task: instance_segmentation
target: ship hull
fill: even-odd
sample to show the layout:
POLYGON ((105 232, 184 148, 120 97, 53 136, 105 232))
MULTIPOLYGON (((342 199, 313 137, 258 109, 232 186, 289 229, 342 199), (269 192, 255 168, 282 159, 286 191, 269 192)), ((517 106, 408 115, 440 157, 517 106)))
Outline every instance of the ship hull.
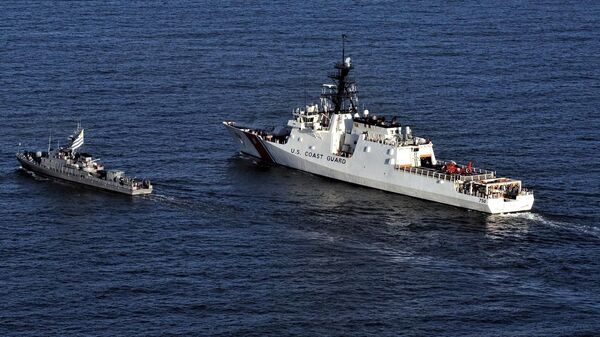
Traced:
POLYGON ((457 192, 455 182, 416 174, 396 169, 394 165, 380 165, 386 162, 386 152, 383 144, 372 143, 366 144, 359 140, 356 146, 357 149, 352 157, 344 157, 328 154, 330 152, 323 148, 323 143, 327 144, 327 133, 319 136, 312 133, 292 132, 288 141, 284 144, 266 141, 250 130, 237 127, 228 123, 223 123, 237 141, 241 152, 261 159, 268 162, 326 177, 351 183, 395 193, 454 206, 492 214, 529 211, 532 207, 534 199, 533 194, 521 195, 515 199, 493 198, 482 198, 457 192))
POLYGON ((129 195, 143 195, 152 193, 152 187, 140 189, 133 189, 129 187, 89 176, 85 177, 85 172, 78 174, 68 174, 49 168, 43 166, 30 161, 17 155, 17 159, 21 165, 23 169, 30 171, 43 176, 81 185, 92 188, 129 195))

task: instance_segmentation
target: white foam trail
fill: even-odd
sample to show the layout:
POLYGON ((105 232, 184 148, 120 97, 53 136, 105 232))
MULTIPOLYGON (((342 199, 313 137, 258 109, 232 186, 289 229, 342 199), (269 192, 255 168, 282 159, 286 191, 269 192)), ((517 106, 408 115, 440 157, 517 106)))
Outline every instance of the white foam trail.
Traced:
POLYGON ((35 172, 28 170, 22 167, 19 168, 22 170, 33 178, 38 181, 46 181, 50 179, 40 176, 36 175, 35 172))
POLYGON ((144 195, 142 196, 143 198, 155 201, 166 201, 171 202, 175 201, 175 197, 171 196, 164 195, 158 194, 151 194, 147 195, 144 195))
POLYGON ((157 203, 171 205, 176 207, 208 212, 216 211, 222 209, 223 205, 208 202, 204 202, 196 200, 185 199, 172 196, 157 194, 152 194, 148 195, 143 195, 139 197, 157 203))
POLYGON ((512 219, 519 219, 526 220, 547 225, 554 225, 559 222, 549 220, 545 218, 541 215, 536 213, 530 212, 525 212, 523 213, 516 213, 498 214, 490 215, 488 219, 491 220, 496 220, 500 221, 512 219))
POLYGON ((189 201, 185 200, 176 198, 177 197, 172 196, 157 194, 151 194, 147 195, 144 195, 140 197, 154 202, 161 203, 172 204, 178 206, 190 206, 193 204, 189 201))
POLYGON ((581 224, 571 223, 555 220, 551 220, 546 218, 540 214, 535 213, 531 212, 527 212, 523 213, 514 213, 495 215, 490 217, 496 217, 508 219, 513 218, 518 219, 522 219, 531 221, 536 224, 539 224, 554 228, 592 236, 596 238, 600 238, 600 228, 595 226, 581 224))

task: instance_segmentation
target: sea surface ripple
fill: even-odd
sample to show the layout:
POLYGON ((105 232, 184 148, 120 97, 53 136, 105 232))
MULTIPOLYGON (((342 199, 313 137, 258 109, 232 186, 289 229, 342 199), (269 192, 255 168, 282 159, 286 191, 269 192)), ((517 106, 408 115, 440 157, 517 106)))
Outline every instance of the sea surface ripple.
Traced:
POLYGON ((0 2, 0 335, 5 336, 320 336, 591 336, 600 334, 600 16, 599 1, 478 2, 326 1, 303 2, 187 1, 22 1, 0 2), (220 121, 229 120, 265 127, 285 123, 292 108, 317 99, 320 85, 341 55, 341 33, 348 34, 347 53, 353 57, 362 105, 377 115, 397 116, 417 134, 434 140, 437 156, 496 170, 499 174, 519 178, 535 191, 536 202, 531 213, 492 216, 333 181, 280 167, 268 167, 240 155, 220 121), (44 149, 49 135, 64 142, 79 120, 86 129, 86 149, 108 165, 154 181, 155 195, 132 198, 84 189, 33 177, 19 170, 14 154, 19 148, 44 149))

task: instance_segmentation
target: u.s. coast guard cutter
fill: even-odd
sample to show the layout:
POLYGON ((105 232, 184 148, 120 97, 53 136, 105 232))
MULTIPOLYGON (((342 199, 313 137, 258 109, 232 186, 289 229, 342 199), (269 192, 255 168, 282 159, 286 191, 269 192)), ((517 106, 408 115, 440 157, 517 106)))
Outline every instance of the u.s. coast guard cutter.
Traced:
POLYGON ((79 125, 77 129, 70 139, 69 146, 52 149, 49 144, 48 151, 21 151, 16 154, 17 159, 20 163, 22 168, 28 171, 41 175, 87 186, 119 193, 131 195, 149 194, 152 193, 153 187, 149 180, 137 180, 125 176, 123 171, 115 170, 106 170, 104 166, 89 154, 78 152, 84 143, 84 130, 79 125))
POLYGON ((342 62, 335 64, 336 71, 329 76, 335 83, 323 84, 319 105, 310 105, 293 110, 293 119, 289 120, 287 126, 272 130, 259 129, 240 126, 230 121, 223 122, 237 142, 242 153, 273 163, 331 178, 387 191, 488 213, 505 213, 531 210, 534 200, 533 193, 522 187, 521 181, 496 176, 495 172, 472 167, 470 162, 466 165, 459 165, 452 161, 440 161, 435 158, 432 141, 413 135, 409 126, 403 126, 394 118, 389 121, 370 115, 366 109, 359 115, 356 84, 347 76, 353 67, 351 58, 343 55, 342 62))

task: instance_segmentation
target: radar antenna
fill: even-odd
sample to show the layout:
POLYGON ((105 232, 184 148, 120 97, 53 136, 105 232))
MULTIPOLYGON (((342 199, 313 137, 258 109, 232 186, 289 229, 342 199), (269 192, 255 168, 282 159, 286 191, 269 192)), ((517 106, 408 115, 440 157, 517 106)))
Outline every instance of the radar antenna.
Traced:
POLYGON ((347 38, 346 34, 342 34, 342 61, 335 64, 336 71, 327 76, 335 82, 333 85, 323 87, 327 89, 322 92, 321 97, 328 99, 333 103, 333 110, 325 111, 329 113, 337 113, 348 112, 353 113, 357 111, 358 103, 357 91, 355 81, 348 76, 350 71, 353 67, 351 58, 345 56, 345 43, 347 38), (346 106, 346 101, 349 101, 350 106, 346 106))

